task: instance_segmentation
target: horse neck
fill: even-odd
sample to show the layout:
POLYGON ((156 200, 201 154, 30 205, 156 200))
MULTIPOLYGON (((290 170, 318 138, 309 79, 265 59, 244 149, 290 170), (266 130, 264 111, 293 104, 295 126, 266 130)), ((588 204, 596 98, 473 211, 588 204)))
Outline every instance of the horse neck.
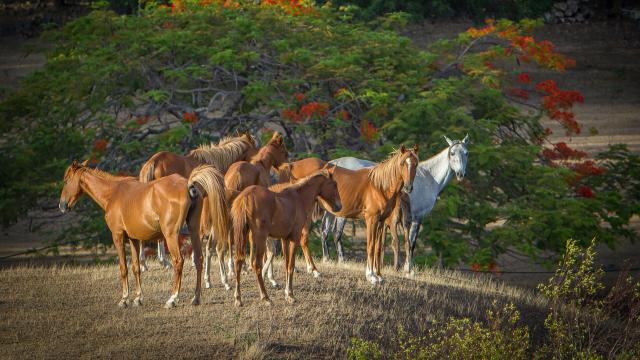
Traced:
POLYGON ((418 173, 425 173, 432 177, 438 185, 438 192, 439 194, 451 179, 453 175, 453 172, 450 166, 448 154, 449 150, 449 146, 439 153, 424 161, 419 163, 418 168, 418 173))
POLYGON ((112 179, 108 179, 95 173, 89 169, 87 169, 80 175, 81 177, 80 182, 82 190, 86 193, 104 210, 105 210, 113 192, 116 181, 112 179))
MULTIPOLYGON (((400 192, 403 185, 402 171, 398 171, 397 176, 391 183, 387 188, 378 188, 378 190, 382 193, 384 197, 388 200, 392 198, 398 194, 400 192)), ((396 166, 398 165, 393 165, 396 166)))
POLYGON ((320 176, 316 176, 308 181, 303 185, 296 189, 296 190, 302 201, 305 211, 311 211, 315 202, 316 197, 319 195, 319 190, 322 184, 322 180, 320 176))
POLYGON ((261 164, 265 170, 269 171, 274 164, 275 163, 275 159, 273 155, 271 153, 271 149, 268 147, 262 151, 258 152, 259 153, 255 155, 251 161, 252 164, 261 164))

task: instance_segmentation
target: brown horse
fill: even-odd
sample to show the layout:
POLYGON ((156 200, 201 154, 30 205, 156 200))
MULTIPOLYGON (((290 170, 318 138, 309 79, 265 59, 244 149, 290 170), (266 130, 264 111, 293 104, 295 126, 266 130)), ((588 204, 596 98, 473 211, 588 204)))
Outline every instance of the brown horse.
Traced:
POLYGON ((303 178, 323 168, 326 162, 318 158, 312 157, 288 163, 283 164, 276 169, 276 175, 279 183, 292 183, 299 179, 303 178))
POLYGON ((331 211, 327 205, 323 207, 335 215, 345 218, 364 218, 366 225, 367 249, 367 257, 366 278, 373 284, 382 283, 381 270, 381 257, 383 244, 384 222, 396 206, 398 196, 402 190, 406 193, 411 192, 418 162, 417 152, 418 148, 416 144, 412 150, 406 149, 403 144, 400 149, 392 153, 388 159, 371 168, 353 170, 337 167, 333 177, 337 183, 343 206, 340 212, 331 211))
MULTIPOLYGON (((185 157, 168 151, 162 151, 155 154, 142 166, 139 176, 140 182, 149 182, 173 174, 178 174, 186 178, 188 178, 193 170, 198 166, 204 164, 213 165, 224 174, 230 165, 237 161, 250 160, 257 152, 257 148, 255 144, 255 140, 250 134, 246 133, 236 137, 227 137, 220 140, 217 145, 212 143, 199 146, 199 147, 190 151, 185 157)), ((170 266, 169 262, 165 259, 164 247, 160 241, 158 244, 158 257, 162 265, 166 268, 170 266)), ((147 269, 144 252, 141 252, 141 266, 143 272, 147 269)))
MULTIPOLYGON (((226 172, 224 179, 229 203, 232 203, 234 198, 243 190, 249 186, 254 185, 269 186, 271 182, 270 175, 270 171, 272 167, 278 167, 288 161, 288 153, 282 135, 275 131, 268 143, 259 150, 257 154, 248 161, 239 161, 231 165, 226 172)), ((219 267, 222 283, 226 289, 231 289, 227 282, 227 270, 224 262, 225 254, 227 249, 232 249, 234 239, 230 238, 222 242, 218 239, 215 239, 215 244, 219 262, 219 267)), ((214 239, 208 236, 209 239, 205 246, 205 287, 210 289, 210 263, 211 249, 214 239)), ((228 273, 232 275, 234 267, 229 256, 229 269, 228 273)))
MULTIPOLYGON (((261 294, 261 299, 270 305, 262 274, 262 263, 269 236, 282 239, 282 246, 285 257, 286 278, 285 293, 286 300, 291 303, 295 301, 292 290, 293 280, 293 272, 295 265, 295 245, 300 243, 300 239, 303 229, 308 226, 317 196, 335 211, 339 212, 342 206, 336 183, 333 179, 334 166, 317 172, 312 175, 286 187, 279 192, 274 192, 262 186, 250 186, 240 193, 232 205, 233 236, 236 247, 235 260, 235 269, 241 268, 245 258, 247 242, 255 249, 251 257, 252 266, 256 274, 261 294)), ((237 270, 236 275, 235 306, 242 306, 240 291, 240 278, 241 272, 237 270)))
POLYGON ((200 301, 202 262, 199 228, 203 198, 208 198, 210 219, 217 236, 224 238, 229 234, 228 209, 222 174, 214 167, 206 165, 196 168, 187 179, 179 175, 175 174, 147 183, 143 183, 132 177, 115 176, 96 169, 88 168, 85 163, 79 165, 74 161, 67 169, 64 176, 64 185, 60 198, 59 207, 63 213, 72 208, 81 194, 86 193, 105 211, 105 220, 112 234, 113 241, 118 253, 122 294, 119 306, 124 307, 128 305, 129 287, 124 242, 125 238, 129 239, 132 251, 133 270, 136 281, 136 295, 134 305, 142 305, 142 294, 139 257, 142 242, 164 237, 166 241, 173 259, 174 275, 174 283, 170 297, 164 306, 168 308, 175 307, 181 286, 183 259, 180 251, 179 234, 182 224, 186 221, 190 231, 197 272, 195 295, 191 303, 196 306, 200 301))

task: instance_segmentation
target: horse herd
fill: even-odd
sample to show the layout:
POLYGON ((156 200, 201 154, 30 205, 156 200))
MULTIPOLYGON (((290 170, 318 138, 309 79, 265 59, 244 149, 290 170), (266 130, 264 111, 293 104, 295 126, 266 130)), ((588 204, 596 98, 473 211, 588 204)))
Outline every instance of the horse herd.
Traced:
POLYGON ((282 136, 276 131, 264 147, 258 148, 255 139, 248 134, 223 139, 217 144, 202 145, 183 156, 164 151, 154 154, 142 167, 138 178, 127 176, 116 176, 74 161, 65 171, 59 207, 63 213, 73 207, 81 194, 86 193, 102 208, 118 254, 122 295, 119 306, 126 307, 129 303, 128 272, 124 244, 127 239, 131 247, 132 268, 136 283, 133 305, 142 305, 141 271, 146 268, 142 246, 144 241, 158 240, 160 257, 165 247, 159 243, 164 240, 171 256, 174 273, 171 294, 165 305, 167 309, 175 307, 180 289, 184 259, 180 249, 180 232, 185 224, 190 234, 196 275, 196 286, 192 304, 200 304, 204 249, 205 287, 211 287, 209 274, 211 250, 215 245, 222 284, 229 290, 227 275, 235 275, 235 304, 242 307, 240 279, 248 248, 251 265, 256 275, 262 301, 271 304, 263 281, 266 276, 275 287, 272 269, 273 239, 281 239, 285 266, 285 299, 293 304, 293 279, 296 244, 301 246, 307 265, 307 270, 316 277, 320 276, 307 245, 311 222, 323 209, 322 222, 323 260, 328 258, 327 235, 333 231, 339 262, 345 258, 340 240, 346 219, 361 218, 365 219, 367 252, 366 277, 372 284, 382 283, 381 271, 386 227, 391 229, 395 269, 399 268, 397 225, 401 224, 405 234, 405 271, 411 272, 411 259, 420 225, 424 216, 430 212, 440 192, 454 174, 460 180, 465 174, 468 137, 455 141, 445 138, 449 146, 425 162, 418 162, 418 147, 408 148, 402 146, 380 164, 354 158, 342 158, 327 162, 313 157, 291 162, 282 136))

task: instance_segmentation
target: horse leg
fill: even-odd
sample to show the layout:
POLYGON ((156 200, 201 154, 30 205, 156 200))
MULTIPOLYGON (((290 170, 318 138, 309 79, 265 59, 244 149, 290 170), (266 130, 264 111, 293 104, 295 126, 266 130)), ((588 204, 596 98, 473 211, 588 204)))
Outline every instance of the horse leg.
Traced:
POLYGON ((285 240, 282 240, 288 243, 286 256, 288 260, 287 261, 287 277, 285 289, 285 299, 291 304, 295 303, 295 299, 293 295, 293 289, 292 291, 293 283, 293 275, 295 267, 295 250, 296 240, 289 238, 285 240))
POLYGON ((141 275, 140 263, 139 259, 141 251, 141 241, 129 238, 130 245, 132 254, 132 268, 136 282, 136 296, 133 302, 134 306, 142 306, 142 298, 141 275))
MULTIPOLYGON (((216 243, 216 251, 217 255, 220 275, 222 285, 225 287, 225 290, 230 290, 230 286, 227 279, 227 271, 225 263, 225 243, 221 241, 216 243)), ((230 252, 229 257, 230 262, 234 261, 230 252)), ((210 237, 209 244, 213 241, 213 237, 210 237)))
POLYGON ((341 238, 347 219, 339 217, 336 217, 336 221, 334 231, 334 240, 338 256, 338 263, 344 263, 344 252, 341 240, 341 238))
POLYGON ((210 275, 211 247, 210 249, 213 239, 211 234, 203 236, 204 250, 204 285, 207 289, 211 288, 210 275))
MULTIPOLYGON (((234 294, 235 301, 234 304, 235 306, 240 307, 243 305, 241 299, 240 283, 241 275, 241 271, 238 271, 235 275, 236 282, 236 286, 234 294)), ((236 255, 234 256, 235 260, 235 268, 242 268, 244 260, 236 255)))
POLYGON ((201 205, 196 205, 196 208, 192 209, 188 226, 191 239, 192 255, 191 257, 196 270, 196 289, 191 304, 196 305, 200 304, 203 263, 202 258, 201 233, 200 232, 200 221, 201 205))
POLYGON ((142 273, 148 270, 148 268, 146 264, 146 257, 143 244, 141 244, 141 250, 139 253, 139 260, 142 273))
POLYGON ((158 240, 157 245, 157 256, 158 260, 160 263, 162 268, 167 269, 171 268, 171 264, 167 258, 167 257, 164 244, 162 240, 158 240))
MULTIPOLYGON (((254 233, 252 230, 250 237, 253 238, 251 242, 255 247, 255 252, 251 256, 252 266, 257 278, 258 283, 261 295, 261 299, 263 303, 267 305, 271 305, 271 302, 266 291, 262 274, 263 260, 264 255, 266 246, 267 235, 263 233, 254 233)), ((241 271, 237 271, 238 274, 241 271)))
POLYGON ((383 283, 383 278, 381 277, 381 273, 383 250, 385 237, 386 235, 385 226, 383 222, 379 221, 376 225, 376 233, 374 249, 374 274, 377 278, 378 283, 383 283))
MULTIPOLYGON (((323 256, 323 263, 329 262, 329 252, 327 239, 331 230, 334 218, 333 215, 326 211, 325 211, 322 217, 321 224, 321 240, 323 256)), ((284 255, 284 248, 283 253, 284 255)))
POLYGON ((166 241, 173 260, 174 276, 174 283, 171 295, 165 305, 165 308, 171 308, 176 307, 176 304, 181 286, 182 272, 184 261, 180 248, 179 241, 179 227, 174 231, 165 233, 165 241, 166 241))
POLYGON ((399 271, 399 255, 400 257, 399 250, 399 246, 398 227, 398 223, 394 221, 389 227, 392 239, 391 245, 393 252, 394 258, 393 263, 393 267, 395 271, 399 271))
POLYGON ((267 278, 271 284, 272 288, 279 288, 279 284, 274 280, 273 270, 273 266, 272 264, 275 252, 275 239, 268 237, 266 245, 266 261, 264 265, 262 270, 262 274, 263 278, 267 278))
POLYGON ((373 274, 373 264, 374 260, 373 258, 374 254, 375 228, 377 222, 375 218, 369 216, 365 218, 366 224, 366 234, 367 256, 367 262, 365 274, 367 280, 371 282, 374 286, 377 282, 377 278, 373 274))
MULTIPOLYGON (((321 275, 317 269, 314 262, 308 247, 309 225, 310 224, 306 224, 302 229, 300 241, 302 250, 306 261, 307 269, 307 273, 312 273, 315 278, 319 278, 321 275)), ((286 256, 286 255, 283 249, 283 255, 286 256)))
POLYGON ((113 242, 117 250, 119 261, 120 277, 122 289, 122 297, 118 305, 120 307, 127 307, 129 302, 128 298, 129 294, 128 275, 126 260, 126 256, 124 246, 124 233, 120 232, 118 233, 112 233, 113 242))
POLYGON ((405 245, 405 250, 406 256, 404 268, 404 271, 408 273, 412 273, 412 257, 416 242, 417 236, 418 236, 421 224, 419 221, 413 220, 411 224, 410 230, 407 232, 405 228, 405 238, 406 236, 405 245))
POLYGON ((376 254, 379 258, 378 257, 379 265, 382 267, 384 263, 385 247, 386 236, 387 228, 385 224, 382 224, 381 228, 380 229, 381 232, 379 242, 380 250, 376 252, 376 254))

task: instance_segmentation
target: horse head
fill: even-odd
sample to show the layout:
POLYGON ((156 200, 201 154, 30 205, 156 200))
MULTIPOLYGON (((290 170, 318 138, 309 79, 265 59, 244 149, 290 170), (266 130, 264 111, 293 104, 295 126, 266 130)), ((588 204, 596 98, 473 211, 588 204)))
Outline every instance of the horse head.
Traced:
POLYGON ((401 164, 402 168, 401 172, 403 183, 404 184, 402 190, 406 193, 410 193, 413 188, 413 182, 416 174, 416 170, 418 165, 418 157, 417 155, 419 148, 417 144, 411 149, 407 149, 404 145, 401 145, 400 150, 401 155, 399 163, 401 164))
POLYGON ((282 164, 288 162, 288 152, 285 145, 282 135, 277 132, 274 132, 271 139, 269 141, 266 146, 273 160, 272 166, 277 168, 282 164))
POLYGON ((82 196, 83 191, 80 184, 81 171, 78 171, 86 166, 88 162, 87 160, 80 164, 75 159, 70 166, 66 170, 64 176, 64 183, 59 202, 59 208, 63 214, 64 213, 74 206, 81 194, 82 196))
POLYGON ((445 136, 444 137, 448 144, 449 145, 448 154, 449 165, 459 181, 463 179, 465 175, 468 156, 467 146, 469 142, 469 136, 468 134, 461 140, 452 140, 445 136))
POLYGON ((320 171, 326 180, 321 185, 319 193, 319 197, 331 206, 333 212, 338 212, 342 209, 342 205, 340 197, 338 190, 337 184, 333 178, 333 176, 336 166, 331 164, 326 164, 320 171))

